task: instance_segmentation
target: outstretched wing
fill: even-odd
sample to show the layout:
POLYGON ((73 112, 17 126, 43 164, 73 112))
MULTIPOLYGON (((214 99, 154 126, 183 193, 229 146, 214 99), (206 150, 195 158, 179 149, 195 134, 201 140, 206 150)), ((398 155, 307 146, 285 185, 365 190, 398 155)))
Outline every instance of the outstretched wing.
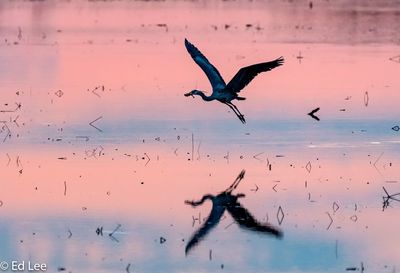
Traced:
POLYGON ((209 216, 203 226, 194 233, 189 241, 186 246, 185 250, 185 254, 188 255, 189 251, 199 243, 209 232, 212 229, 218 224, 225 210, 225 207, 221 206, 213 206, 213 207, 209 216))
POLYGON ((268 233, 280 238, 284 235, 283 234, 281 230, 267 223, 262 224, 257 221, 245 208, 243 208, 239 202, 236 202, 230 206, 227 207, 227 209, 234 219, 239 225, 241 228, 250 229, 248 230, 264 233, 268 233))
POLYGON ((185 46, 187 50, 193 59, 201 68, 207 76, 214 90, 215 89, 220 89, 224 88, 226 84, 225 83, 222 77, 219 72, 208 60, 197 48, 186 39, 185 40, 185 46))
POLYGON ((276 67, 282 65, 284 61, 283 57, 281 57, 273 61, 256 64, 249 66, 241 68, 227 85, 226 89, 236 93, 240 92, 243 88, 251 82, 259 73, 269 71, 276 67))

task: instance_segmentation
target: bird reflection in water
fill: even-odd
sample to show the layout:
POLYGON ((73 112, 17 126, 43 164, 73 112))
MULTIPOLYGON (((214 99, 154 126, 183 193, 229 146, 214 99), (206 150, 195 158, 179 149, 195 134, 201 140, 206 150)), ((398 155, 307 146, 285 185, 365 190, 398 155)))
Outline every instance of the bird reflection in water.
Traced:
POLYGON ((236 222, 241 228, 265 234, 269 234, 279 238, 283 238, 283 232, 279 229, 267 223, 260 224, 238 201, 239 198, 246 197, 242 192, 235 195, 231 192, 236 189, 242 179, 244 178, 245 170, 242 170, 234 182, 224 191, 215 196, 210 194, 205 195, 198 201, 190 201, 186 200, 185 203, 194 207, 201 205, 205 200, 210 199, 212 202, 212 209, 206 221, 193 235, 187 244, 185 250, 186 256, 219 222, 226 209, 228 211, 236 222))

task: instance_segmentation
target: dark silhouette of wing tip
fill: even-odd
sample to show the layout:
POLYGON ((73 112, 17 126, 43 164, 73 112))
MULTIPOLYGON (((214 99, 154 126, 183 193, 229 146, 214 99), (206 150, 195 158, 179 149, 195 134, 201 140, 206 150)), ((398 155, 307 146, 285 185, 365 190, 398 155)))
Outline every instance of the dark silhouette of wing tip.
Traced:
POLYGON ((191 44, 185 37, 184 43, 186 48, 189 49, 187 48, 191 46, 191 44))
POLYGON ((184 41, 186 49, 190 52, 194 50, 192 49, 197 49, 196 47, 185 38, 185 41, 184 41))
POLYGON ((190 253, 197 245, 200 242, 197 239, 193 238, 192 240, 188 242, 185 248, 185 256, 187 257, 190 253))
POLYGON ((266 228, 266 230, 264 229, 263 232, 267 231, 270 234, 274 236, 278 239, 283 239, 284 235, 282 231, 278 228, 271 225, 267 223, 261 226, 264 227, 262 228, 266 228))
POLYGON ((189 250, 187 246, 185 249, 185 256, 187 257, 189 253, 190 249, 189 250))
POLYGON ((276 60, 278 66, 285 64, 284 63, 284 58, 285 57, 281 56, 277 59, 276 60))
POLYGON ((189 241, 186 246, 185 249, 185 256, 188 256, 189 253, 195 244, 196 243, 194 243, 191 241, 189 241))
POLYGON ((282 231, 280 230, 276 230, 275 236, 279 239, 283 239, 284 235, 282 231))

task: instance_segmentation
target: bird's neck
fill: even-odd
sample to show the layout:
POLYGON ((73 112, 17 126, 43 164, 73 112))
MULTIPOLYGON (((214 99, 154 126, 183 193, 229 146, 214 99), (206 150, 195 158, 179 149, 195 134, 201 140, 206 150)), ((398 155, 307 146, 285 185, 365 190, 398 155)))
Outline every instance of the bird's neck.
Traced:
POLYGON ((206 101, 211 101, 215 99, 211 96, 206 96, 202 91, 198 91, 196 94, 200 96, 201 96, 202 99, 206 101))
POLYGON ((210 199, 211 201, 214 197, 214 196, 210 194, 207 194, 203 196, 203 200, 210 199))
POLYGON ((202 203, 206 200, 208 199, 212 201, 214 200, 214 196, 210 194, 207 194, 203 196, 201 200, 201 204, 202 203))

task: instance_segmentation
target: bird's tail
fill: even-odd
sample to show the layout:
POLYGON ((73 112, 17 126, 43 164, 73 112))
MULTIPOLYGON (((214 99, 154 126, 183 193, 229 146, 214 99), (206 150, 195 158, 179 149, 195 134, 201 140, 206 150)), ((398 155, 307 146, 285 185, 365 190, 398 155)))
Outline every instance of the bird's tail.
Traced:
POLYGON ((235 98, 238 100, 245 100, 247 99, 243 97, 239 97, 239 96, 235 98))

